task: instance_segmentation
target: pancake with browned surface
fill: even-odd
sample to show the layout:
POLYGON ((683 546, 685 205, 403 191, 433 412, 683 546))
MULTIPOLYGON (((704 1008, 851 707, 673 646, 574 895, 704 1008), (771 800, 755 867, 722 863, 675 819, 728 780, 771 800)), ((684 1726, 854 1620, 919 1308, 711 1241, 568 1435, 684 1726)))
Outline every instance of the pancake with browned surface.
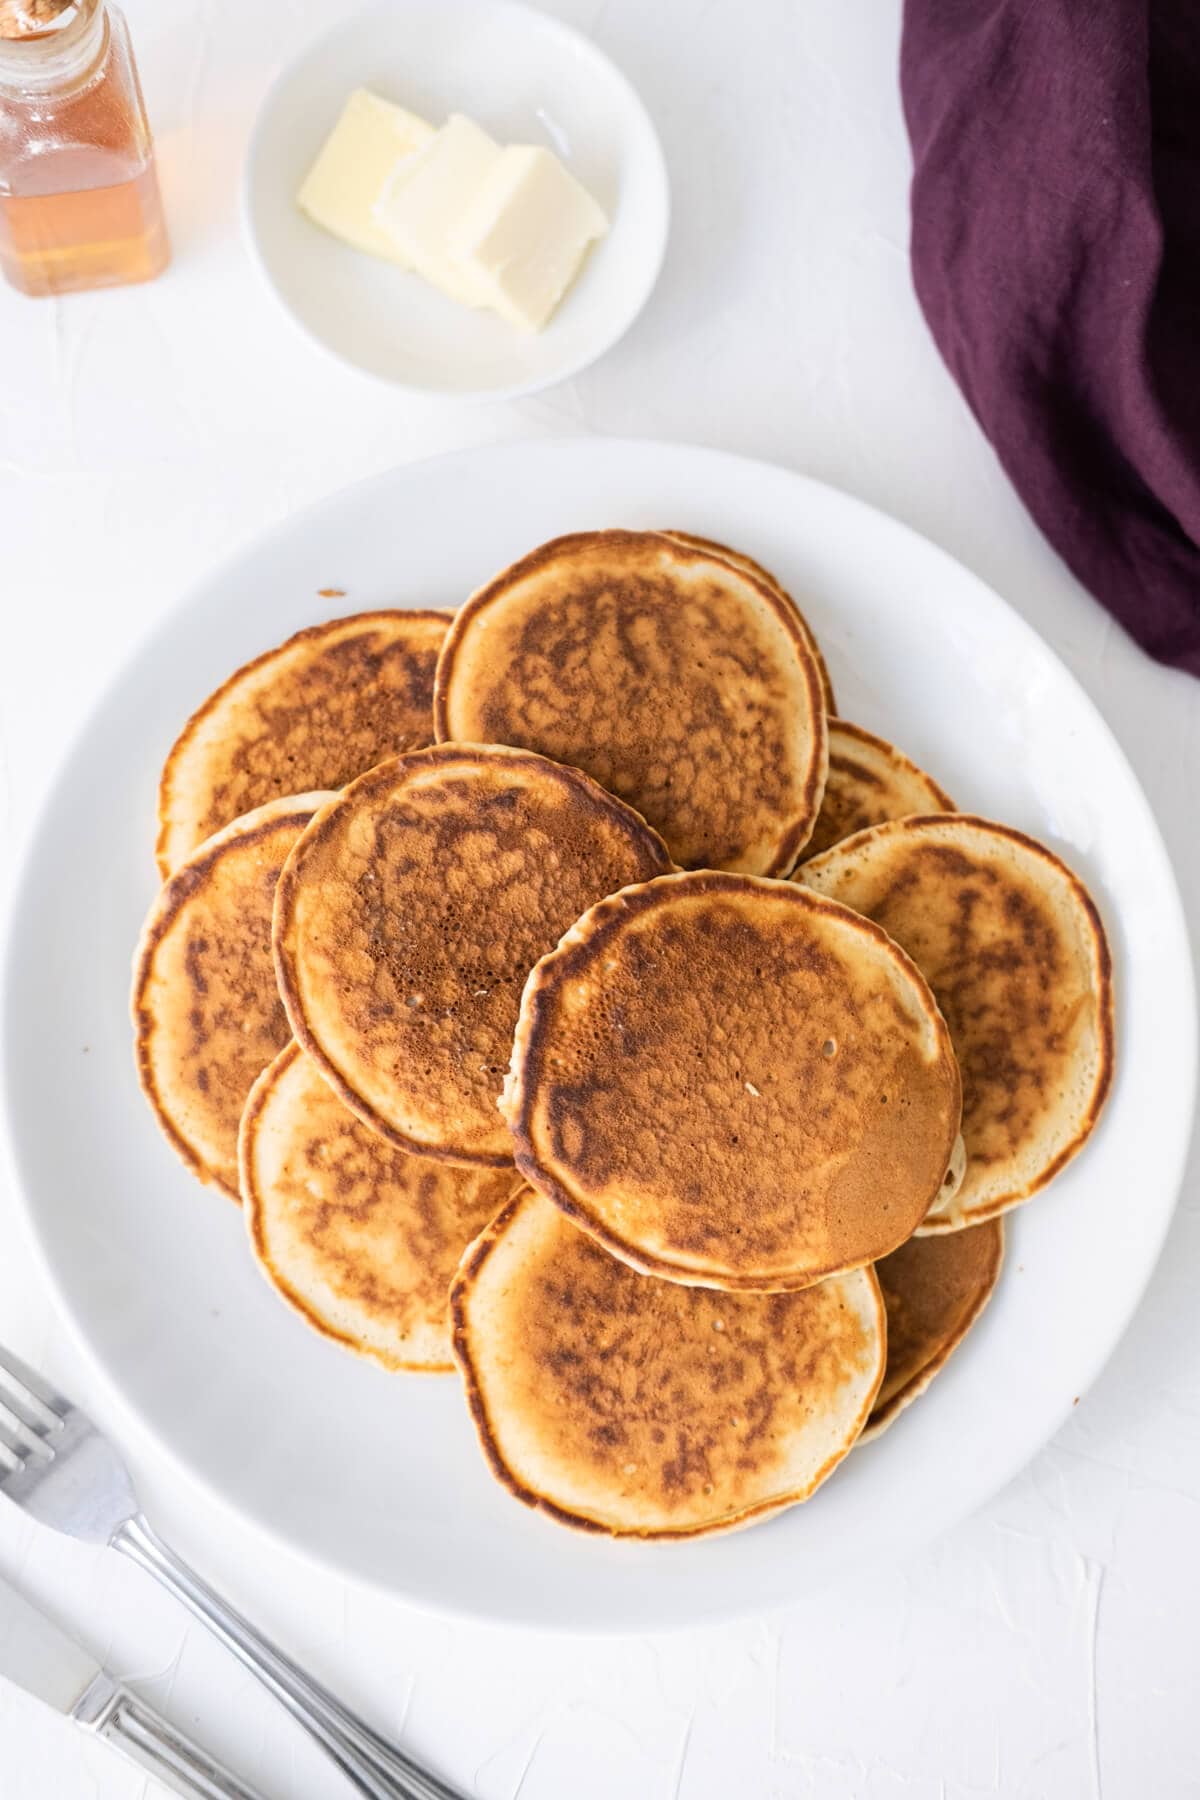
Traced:
POLYGON ((471 598, 457 616, 438 661, 434 707, 438 739, 520 745, 582 769, 637 809, 661 833, 676 864, 770 873, 788 872, 811 832, 825 782, 827 743, 819 670, 793 606, 767 585, 723 558, 655 532, 606 531, 556 538, 511 567, 471 598))
POLYGON ((876 824, 911 815, 956 811, 955 804, 934 780, 892 744, 847 721, 835 717, 829 720, 829 771, 820 814, 804 854, 806 859, 818 855, 843 839, 876 824))
POLYGON ((1097 1120, 1111 1083, 1113 1064, 1112 962, 1100 917, 1083 883, 1048 849, 1018 832, 973 816, 952 815, 899 820, 859 834, 804 865, 795 878, 873 919, 906 949, 925 974, 947 1020, 962 1071, 966 1174, 956 1193, 937 1205, 921 1230, 950 1231, 1000 1213, 1034 1195, 1079 1151, 1097 1120))
POLYGON ((364 613, 308 628, 236 671, 192 716, 169 754, 160 779, 158 861, 164 879, 196 845, 226 823, 273 798, 311 789, 334 790, 391 754, 433 742, 432 691, 436 659, 450 622, 444 613, 396 610, 364 613))
POLYGON ((390 760, 357 780, 313 820, 287 863, 278 888, 274 932, 277 975, 294 1033, 353 1112, 400 1148, 483 1167, 511 1165, 511 1142, 496 1104, 507 1068, 522 986, 531 966, 595 898, 670 867, 664 844, 639 816, 584 775, 526 752, 491 746, 446 745, 390 760))
POLYGON ((827 713, 831 715, 837 711, 831 679, 821 649, 809 623, 792 596, 772 573, 745 553, 715 540, 692 533, 671 529, 664 534, 683 544, 717 555, 739 568, 775 591, 794 609, 818 668, 827 713))
POLYGON ((464 1251, 513 1191, 513 1172, 462 1168, 396 1150, 352 1115, 293 1041, 259 1077, 246 1104, 239 1137, 241 1187, 248 1233, 261 1270, 285 1301, 320 1332, 392 1369, 443 1371, 453 1369, 447 1303, 450 1282, 464 1251))
POLYGON ((796 1293, 723 1295, 642 1276, 608 1255, 542 1197, 526 1190, 507 1205, 466 1255, 451 1295, 454 1344, 482 1444, 494 1474, 518 1498, 564 1524, 619 1537, 680 1538, 736 1529, 807 1498, 850 1449, 870 1411, 884 1366, 884 1322, 878 1283, 868 1267, 796 1293))
POLYGON ((914 1237, 874 1266, 884 1298, 887 1320, 887 1360, 885 1374, 863 1437, 875 1435, 888 1427, 903 1409, 923 1393, 971 1328, 990 1298, 1001 1270, 1004 1245, 1004 1222, 998 1218, 948 1235, 914 1237))
POLYGON ((905 954, 869 922, 794 885, 716 872, 669 875, 595 905, 532 972, 525 988, 504 1102, 522 1174, 608 1249, 645 1273, 730 1290, 795 1289, 884 1255, 912 1234, 946 1180, 960 1121, 960 1082, 947 1031, 925 982, 905 954))
POLYGON ((316 793, 277 799, 231 823, 192 853, 160 891, 145 923, 135 958, 132 1000, 137 1068, 141 1084, 168 1139, 196 1174, 238 1199, 237 1132, 250 1087, 291 1036, 275 982, 270 939, 275 885, 284 862, 314 812, 332 796, 316 793))

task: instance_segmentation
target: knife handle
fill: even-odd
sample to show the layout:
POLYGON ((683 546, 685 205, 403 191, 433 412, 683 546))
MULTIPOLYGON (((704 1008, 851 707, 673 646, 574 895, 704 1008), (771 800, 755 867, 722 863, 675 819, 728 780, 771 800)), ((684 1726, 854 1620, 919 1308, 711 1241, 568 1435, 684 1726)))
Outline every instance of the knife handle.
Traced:
POLYGON ((188 1800, 264 1800, 260 1791, 249 1787, 163 1719, 152 1708, 102 1671, 96 1676, 74 1707, 72 1716, 78 1723, 121 1750, 126 1756, 188 1800))

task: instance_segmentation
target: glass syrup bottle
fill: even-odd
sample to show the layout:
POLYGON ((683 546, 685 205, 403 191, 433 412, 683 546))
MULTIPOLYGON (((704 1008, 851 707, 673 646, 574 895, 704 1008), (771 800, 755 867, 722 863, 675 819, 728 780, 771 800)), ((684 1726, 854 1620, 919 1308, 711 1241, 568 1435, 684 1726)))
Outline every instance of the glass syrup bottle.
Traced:
POLYGON ((13 287, 34 296, 148 280, 165 268, 169 252, 149 130, 126 24, 121 12, 103 0, 0 0, 0 269, 13 287))

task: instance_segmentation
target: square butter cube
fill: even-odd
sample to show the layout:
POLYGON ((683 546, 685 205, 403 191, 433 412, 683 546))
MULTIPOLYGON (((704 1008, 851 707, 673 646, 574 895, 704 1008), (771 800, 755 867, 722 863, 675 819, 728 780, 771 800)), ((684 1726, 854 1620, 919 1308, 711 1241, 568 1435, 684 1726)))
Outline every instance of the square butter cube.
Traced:
POLYGON ((551 151, 540 147, 512 146, 504 149, 481 187, 450 232, 450 247, 460 267, 469 273, 496 311, 523 330, 537 331, 546 323, 575 277, 590 243, 607 233, 608 222, 600 206, 551 151))
POLYGON ((451 298, 475 307, 490 304, 490 295, 469 269, 459 267, 448 240, 452 227, 470 207, 501 154, 498 144, 476 124, 462 115, 452 115, 413 159, 397 168, 376 208, 376 222, 392 236, 401 254, 422 275, 451 298))
POLYGON ((318 225, 358 249, 406 265, 406 259, 390 235, 379 227, 374 210, 387 180, 394 170, 434 136, 434 128, 421 118, 362 87, 351 93, 334 128, 330 133, 297 194, 297 205, 318 225))

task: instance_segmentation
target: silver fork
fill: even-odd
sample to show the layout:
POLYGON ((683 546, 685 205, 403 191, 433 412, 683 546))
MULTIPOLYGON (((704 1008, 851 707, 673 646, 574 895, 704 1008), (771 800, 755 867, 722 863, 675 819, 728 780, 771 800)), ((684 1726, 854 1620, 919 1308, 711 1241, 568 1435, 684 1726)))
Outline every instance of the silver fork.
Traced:
POLYGON ((131 1478, 120 1454, 87 1415, 9 1351, 0 1348, 0 1491, 38 1521, 81 1541, 110 1545, 154 1575, 239 1658, 325 1750, 358 1792, 372 1800, 463 1800, 461 1795, 425 1770, 374 1730, 260 1634, 161 1541, 141 1512, 131 1478))

